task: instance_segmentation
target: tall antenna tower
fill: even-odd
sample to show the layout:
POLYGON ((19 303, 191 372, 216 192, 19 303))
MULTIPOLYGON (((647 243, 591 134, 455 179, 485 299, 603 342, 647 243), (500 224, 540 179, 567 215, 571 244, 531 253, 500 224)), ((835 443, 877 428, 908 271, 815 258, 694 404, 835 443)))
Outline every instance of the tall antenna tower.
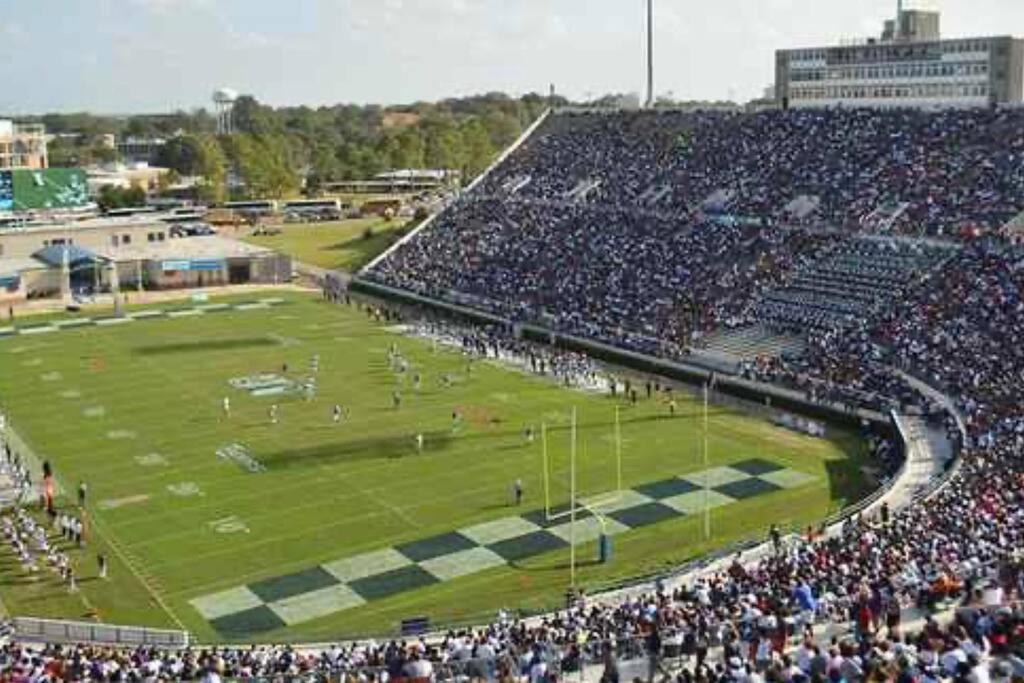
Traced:
POLYGON ((650 109, 654 104, 654 90, 653 35, 653 0, 647 0, 647 95, 646 106, 650 109))

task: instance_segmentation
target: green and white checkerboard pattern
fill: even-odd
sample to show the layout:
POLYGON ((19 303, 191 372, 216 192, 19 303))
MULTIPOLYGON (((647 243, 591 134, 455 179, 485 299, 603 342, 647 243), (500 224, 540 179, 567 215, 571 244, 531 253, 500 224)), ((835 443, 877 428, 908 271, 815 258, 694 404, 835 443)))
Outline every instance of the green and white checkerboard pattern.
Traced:
MULTIPOLYGON (((224 636, 246 637, 305 622, 391 596, 495 568, 568 547, 572 534, 565 507, 546 512, 539 510, 482 523, 432 537, 329 562, 296 573, 236 587, 193 599, 190 604, 224 636)), ((578 544, 594 541, 602 533, 613 535, 695 513, 785 489, 792 489, 810 483, 815 477, 760 459, 752 459, 639 486, 597 503, 599 517, 584 509, 578 510, 574 541, 578 544)))

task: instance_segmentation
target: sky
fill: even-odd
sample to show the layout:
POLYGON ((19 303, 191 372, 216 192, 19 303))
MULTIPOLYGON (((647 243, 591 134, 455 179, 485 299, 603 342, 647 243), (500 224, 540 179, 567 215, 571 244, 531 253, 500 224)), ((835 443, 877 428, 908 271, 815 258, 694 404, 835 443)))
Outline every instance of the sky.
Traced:
MULTIPOLYGON (((644 87, 644 0, 0 0, 0 112, 11 114, 56 111, 91 111, 101 113, 154 113, 209 106, 213 90, 227 86, 273 105, 327 105, 343 102, 394 104, 496 91, 509 93, 546 92, 550 84, 569 99, 587 99, 611 92, 641 92, 644 87)), ((747 100, 760 95, 773 78, 773 55, 776 48, 817 46, 880 33, 882 21, 895 14, 896 0, 655 0, 656 92, 676 99, 747 100)), ((1024 0, 906 0, 940 8, 945 36, 1024 34, 1024 0)))

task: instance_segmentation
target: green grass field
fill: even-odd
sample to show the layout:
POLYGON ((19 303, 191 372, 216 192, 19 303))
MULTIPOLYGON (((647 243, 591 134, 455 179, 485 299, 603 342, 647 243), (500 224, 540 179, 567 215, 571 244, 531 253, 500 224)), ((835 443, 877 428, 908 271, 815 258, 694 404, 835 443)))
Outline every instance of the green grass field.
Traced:
POLYGON ((404 226, 405 219, 384 220, 376 217, 331 222, 304 224, 287 224, 280 226, 281 234, 268 236, 243 236, 244 241, 288 254, 300 262, 328 269, 355 272, 389 247, 395 231, 404 226), (373 236, 365 239, 364 234, 369 227, 373 232, 373 236))
MULTIPOLYGON (((87 480, 92 533, 88 549, 73 550, 82 590, 70 595, 49 574, 38 580, 24 574, 6 549, 0 555, 0 594, 10 613, 67 618, 96 614, 105 622, 188 628, 203 642, 237 639, 318 641, 369 633, 390 633, 404 617, 424 615, 439 623, 489 619, 499 607, 536 611, 560 605, 567 583, 569 550, 563 547, 345 608, 336 587, 324 587, 323 565, 489 522, 496 524, 543 506, 541 439, 526 443, 524 426, 547 424, 552 500, 566 502, 570 409, 578 410, 578 483, 584 497, 615 489, 614 429, 615 399, 561 388, 553 382, 482 361, 469 370, 463 356, 398 334, 354 309, 332 306, 300 294, 281 294, 286 303, 269 308, 149 320, 0 339, 0 403, 37 456, 50 460, 65 491, 87 480), (309 603, 285 605, 301 617, 286 625, 251 622, 267 608, 246 611, 233 632, 214 627, 193 600, 236 590, 241 585, 280 595, 312 590, 309 603), (229 385, 229 380, 264 373, 303 377, 313 354, 319 354, 318 396, 310 402, 296 396, 258 397, 229 385), (216 452, 237 443, 265 469, 254 473, 216 452), (389 367, 386 350, 396 342, 412 367, 402 380, 389 367), (110 580, 96 579, 95 552, 106 550, 112 559, 110 580), (510 505, 510 483, 520 477, 527 493, 521 509, 510 505), (341 424, 332 424, 331 407, 338 402, 351 412, 341 424), (278 425, 269 424, 268 407, 280 405, 278 425), (390 404, 396 386, 403 396, 399 410, 390 404), (424 434, 425 452, 417 454, 415 435, 424 434), (411 373, 423 376, 420 391, 412 389, 411 373), (232 401, 230 418, 221 411, 225 395, 232 401), (452 410, 461 413, 461 426, 453 431, 452 410)), ((667 567, 739 539, 763 535, 771 522, 797 527, 812 523, 863 494, 861 445, 854 434, 832 429, 827 440, 801 436, 732 410, 716 407, 710 413, 709 460, 713 467, 757 458, 783 467, 801 483, 712 509, 710 539, 704 540, 700 513, 674 517, 615 534, 611 563, 595 563, 595 541, 578 546, 580 585, 595 588, 667 567)), ((620 408, 623 486, 632 488, 704 470, 699 437, 700 405, 680 394, 676 417, 656 398, 620 408)), ((475 561, 490 552, 473 550, 475 561)))

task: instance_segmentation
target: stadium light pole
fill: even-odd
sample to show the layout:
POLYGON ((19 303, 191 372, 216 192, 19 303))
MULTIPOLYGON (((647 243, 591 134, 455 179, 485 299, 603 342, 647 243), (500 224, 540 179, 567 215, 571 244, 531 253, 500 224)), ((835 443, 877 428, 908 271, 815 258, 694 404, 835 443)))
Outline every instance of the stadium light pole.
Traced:
POLYGON ((649 108, 653 107, 654 100, 653 87, 654 89, 653 72, 653 0, 647 0, 647 39, 646 43, 647 55, 647 90, 646 107, 649 108))

